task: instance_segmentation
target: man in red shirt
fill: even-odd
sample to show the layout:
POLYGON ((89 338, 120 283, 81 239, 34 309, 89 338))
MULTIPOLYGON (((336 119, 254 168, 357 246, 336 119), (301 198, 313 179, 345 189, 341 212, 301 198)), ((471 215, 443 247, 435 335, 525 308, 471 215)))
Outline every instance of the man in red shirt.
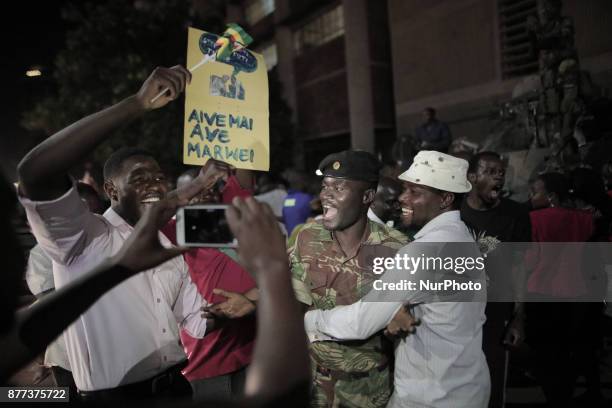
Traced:
MULTIPOLYGON (((246 368, 251 361, 256 330, 254 312, 258 294, 255 282, 251 277, 236 261, 236 252, 232 250, 209 248, 193 248, 184 255, 192 280, 205 300, 211 305, 207 310, 208 317, 214 320, 214 329, 202 339, 191 338, 185 331, 181 332, 181 339, 188 357, 188 364, 182 372, 192 385, 194 400, 223 398, 227 399, 243 394, 246 368)), ((235 175, 230 176, 223 187, 216 186, 193 199, 190 204, 219 203, 229 204, 235 196, 245 198, 252 195, 252 176, 249 170, 237 170, 235 175)), ((176 221, 172 220, 163 230, 170 240, 176 243, 176 221)), ((188 171, 177 180, 177 184, 188 181, 192 174, 188 171)))

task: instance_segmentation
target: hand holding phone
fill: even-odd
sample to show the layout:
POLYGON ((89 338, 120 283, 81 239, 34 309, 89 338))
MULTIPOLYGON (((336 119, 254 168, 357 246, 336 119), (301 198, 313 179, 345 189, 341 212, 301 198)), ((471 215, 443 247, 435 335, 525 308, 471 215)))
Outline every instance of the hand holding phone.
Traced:
POLYGON ((210 204, 212 205, 192 205, 179 208, 177 212, 177 241, 180 246, 195 247, 229 247, 233 248, 237 247, 237 241, 232 234, 225 216, 226 205, 210 204))
POLYGON ((238 252, 241 264, 253 275, 260 273, 279 273, 283 274, 288 273, 288 257, 286 251, 285 237, 281 232, 278 222, 272 210, 267 204, 258 202, 252 197, 244 199, 235 197, 227 211, 227 219, 234 234, 238 240, 240 245, 238 252))

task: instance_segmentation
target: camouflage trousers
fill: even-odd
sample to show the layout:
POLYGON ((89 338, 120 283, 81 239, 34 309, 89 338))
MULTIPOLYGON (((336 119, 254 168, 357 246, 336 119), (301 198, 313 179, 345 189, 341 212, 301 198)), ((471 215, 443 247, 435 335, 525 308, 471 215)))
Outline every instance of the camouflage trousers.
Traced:
POLYGON ((386 406, 392 392, 393 377, 390 373, 389 366, 381 370, 374 369, 360 378, 351 378, 350 375, 344 375, 324 374, 315 368, 313 371, 313 387, 311 391, 311 407, 316 408, 382 408, 386 406))

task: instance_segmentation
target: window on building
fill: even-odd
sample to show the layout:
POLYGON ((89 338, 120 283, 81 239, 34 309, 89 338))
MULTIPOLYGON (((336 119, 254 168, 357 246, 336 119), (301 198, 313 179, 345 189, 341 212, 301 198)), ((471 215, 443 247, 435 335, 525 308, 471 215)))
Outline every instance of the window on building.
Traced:
POLYGON ((537 15, 537 0, 498 0, 499 26, 502 73, 502 78, 508 78, 519 77, 537 72, 538 68, 537 53, 533 49, 527 29, 527 18, 531 15, 537 15))
POLYGON ((314 19, 294 32, 295 50, 297 55, 328 42, 340 36, 344 35, 344 25, 343 6, 339 5, 314 19))
POLYGON ((252 0, 248 2, 245 11, 245 16, 248 23, 252 26, 265 17, 275 11, 275 4, 274 0, 252 0))
POLYGON ((270 70, 276 66, 278 61, 277 56, 277 48, 275 43, 270 43, 272 44, 267 44, 258 48, 257 51, 258 53, 262 54, 266 64, 268 70, 270 70))

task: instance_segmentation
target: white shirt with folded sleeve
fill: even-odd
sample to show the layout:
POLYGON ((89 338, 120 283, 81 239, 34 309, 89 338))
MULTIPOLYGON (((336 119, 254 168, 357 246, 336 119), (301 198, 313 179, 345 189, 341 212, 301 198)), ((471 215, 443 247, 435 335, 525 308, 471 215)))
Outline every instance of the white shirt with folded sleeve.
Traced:
MULTIPOLYGON (((55 286, 53 278, 53 268, 52 261, 40 246, 36 245, 30 251, 28 259, 28 263, 25 275, 26 282, 30 290, 35 296, 39 297, 46 292, 54 290, 55 286)), ((57 366, 70 371, 70 366, 67 355, 64 337, 61 333, 60 336, 47 346, 44 356, 44 365, 49 367, 52 366, 57 366)))
MULTIPOLYGON (((187 358, 179 342, 179 326, 193 337, 200 338, 205 336, 206 322, 200 315, 200 309, 205 303, 191 280, 184 259, 179 256, 157 267, 131 277, 105 294, 72 324, 64 333, 70 365, 77 386, 80 390, 89 391, 111 388, 148 379, 187 358)), ((78 195, 74 186, 63 195, 53 201, 37 202, 21 197, 33 233, 40 245, 53 261, 53 272, 56 288, 60 288, 91 270, 120 249, 133 230, 112 208, 101 216, 90 213, 78 195)), ((165 247, 172 244, 160 232, 160 241, 165 247)))
MULTIPOLYGON (((394 392, 387 407, 400 408, 480 408, 487 407, 490 393, 490 380, 488 368, 482 348, 482 326, 485 321, 484 311, 486 302, 438 302, 419 304, 412 308, 413 315, 422 320, 415 333, 396 343, 395 352, 394 392)), ((349 306, 339 306, 329 310, 313 310, 306 313, 305 320, 305 329, 311 341, 364 339, 385 328, 402 305, 402 302, 381 301, 377 302, 367 302, 362 300, 349 306)), ((459 215, 459 211, 451 211, 442 214, 430 221, 415 236, 414 242, 475 242, 459 215)), ((406 271, 390 270, 383 276, 383 280, 398 282, 406 271)), ((413 303, 423 301, 424 294, 412 290, 405 300, 413 303)), ((421 253, 411 253, 410 243, 397 254, 418 257, 421 253)))

